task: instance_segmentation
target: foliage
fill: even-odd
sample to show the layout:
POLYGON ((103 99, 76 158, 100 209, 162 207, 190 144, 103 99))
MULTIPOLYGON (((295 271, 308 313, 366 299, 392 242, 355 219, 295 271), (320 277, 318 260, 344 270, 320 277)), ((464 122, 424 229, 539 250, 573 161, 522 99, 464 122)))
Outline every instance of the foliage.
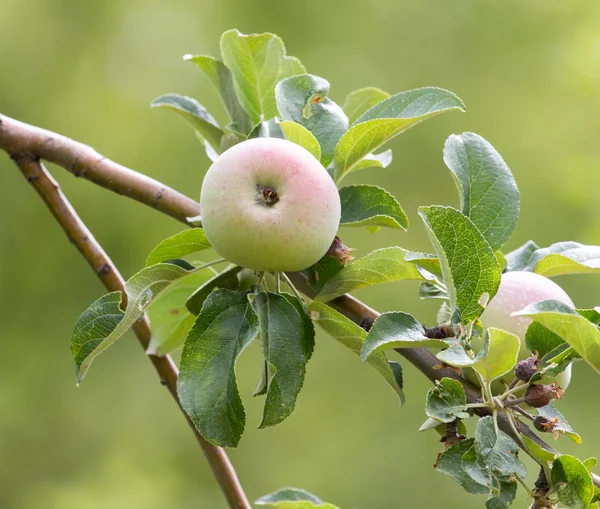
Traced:
MULTIPOLYGON (((560 455, 519 433, 518 420, 528 413, 515 409, 524 402, 522 395, 543 376, 554 378, 579 356, 600 373, 600 315, 597 310, 576 310, 555 301, 540 301, 517 313, 534 320, 525 339, 481 323, 479 318, 499 288, 502 271, 529 270, 545 276, 600 272, 600 247, 562 241, 542 250, 532 241, 506 255, 500 252, 517 225, 520 202, 519 190, 508 166, 492 145, 474 132, 449 136, 442 154, 458 189, 460 208, 434 205, 418 209, 435 254, 419 253, 397 246, 383 247, 352 261, 332 253, 296 276, 305 278, 304 298, 286 274, 261 274, 248 285, 241 283, 242 267, 231 266, 214 275, 207 268, 223 260, 194 265, 180 259, 211 248, 201 227, 182 232, 160 243, 149 255, 146 266, 125 284, 126 306, 121 310, 122 295, 117 292, 100 297, 79 318, 71 342, 80 382, 93 359, 148 312, 156 332, 150 351, 159 356, 180 346, 185 335, 178 388, 180 402, 200 433, 214 445, 237 447, 245 426, 245 412, 235 379, 235 362, 250 341, 259 336, 264 360, 261 385, 255 394, 266 396, 260 429, 282 423, 295 409, 314 347, 314 322, 377 371, 404 402, 402 366, 387 359, 385 350, 435 348, 442 367, 455 367, 457 376, 441 378, 427 394, 425 412, 429 419, 422 429, 444 429, 445 448, 438 456, 437 469, 453 478, 470 494, 488 494, 486 508, 508 508, 516 497, 518 483, 526 484, 527 470, 518 457, 520 445, 535 458, 550 485, 533 493, 535 499, 588 509, 595 495, 589 465, 571 456, 560 455), (398 311, 381 314, 374 323, 355 323, 356 315, 340 313, 336 304, 345 294, 374 285, 405 280, 419 281, 419 297, 443 299, 437 329, 429 329, 409 313, 398 311), (523 339, 540 357, 539 372, 528 382, 516 381, 497 393, 491 383, 515 369, 523 339), (480 416, 470 439, 457 432, 464 419, 480 416), (477 399, 460 374, 467 374, 469 369, 482 392, 477 399)), ((170 93, 157 98, 151 105, 174 111, 190 124, 212 159, 233 145, 252 137, 283 137, 307 149, 338 184, 352 172, 370 167, 383 168, 391 163, 391 151, 378 152, 386 142, 421 122, 444 112, 464 111, 464 103, 453 93, 433 86, 392 94, 370 86, 350 93, 341 108, 330 96, 330 82, 307 72, 298 59, 287 55, 282 39, 271 33, 246 35, 232 29, 221 36, 221 59, 203 55, 186 57, 206 73, 223 101, 231 121, 222 127, 196 99, 170 93)), ((377 186, 359 184, 339 188, 342 209, 341 226, 364 227, 373 233, 384 227, 403 231, 409 227, 407 216, 394 196, 377 186)), ((295 489, 284 489, 259 499, 256 504, 284 509, 335 508, 309 493, 295 489)), ((560 414, 551 405, 538 409, 538 430, 581 440, 560 414)))

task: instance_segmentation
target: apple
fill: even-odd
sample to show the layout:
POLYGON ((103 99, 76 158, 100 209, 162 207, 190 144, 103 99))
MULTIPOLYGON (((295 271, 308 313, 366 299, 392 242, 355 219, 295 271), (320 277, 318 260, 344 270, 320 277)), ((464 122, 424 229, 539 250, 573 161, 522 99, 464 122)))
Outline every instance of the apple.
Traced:
POLYGON ((237 265, 258 271, 297 271, 305 269, 317 262, 328 250, 334 239, 340 222, 341 206, 338 191, 330 175, 315 157, 302 147, 289 141, 275 138, 257 138, 242 142, 225 151, 210 167, 203 181, 200 200, 202 226, 212 246, 220 256, 237 265))
MULTIPOLYGON (((575 307, 573 302, 565 291, 550 279, 532 272, 518 271, 504 273, 501 277, 501 282, 497 293, 487 306, 481 317, 481 322, 485 328, 493 327, 505 330, 518 336, 521 340, 520 359, 531 356, 525 344, 526 331, 532 320, 522 316, 511 316, 515 313, 534 303, 549 299, 561 301, 571 307, 575 307)), ((564 389, 569 385, 571 377, 571 364, 555 380, 558 386, 564 389)), ((508 374, 502 379, 508 383, 514 378, 514 374, 508 374)))

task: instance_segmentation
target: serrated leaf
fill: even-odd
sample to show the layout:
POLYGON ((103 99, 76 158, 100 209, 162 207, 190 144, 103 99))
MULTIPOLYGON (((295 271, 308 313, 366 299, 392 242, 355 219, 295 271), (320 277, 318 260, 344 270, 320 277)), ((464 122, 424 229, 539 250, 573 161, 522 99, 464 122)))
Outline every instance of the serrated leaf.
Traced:
POLYGON ((380 102, 368 110, 358 118, 354 124, 341 138, 335 149, 335 163, 334 178, 337 184, 365 157, 399 134, 426 119, 446 111, 457 110, 464 110, 464 104, 454 93, 441 89, 432 87, 413 90, 394 95, 380 102))
POLYGON ((445 341, 437 339, 431 339, 426 336, 423 325, 411 315, 403 312, 388 312, 380 315, 375 321, 362 346, 360 356, 364 363, 373 353, 378 353, 385 349, 400 348, 441 347, 447 346, 445 341))
POLYGON ((302 272, 307 278, 310 287, 318 293, 328 281, 330 279, 337 274, 344 268, 344 264, 335 256, 332 256, 325 254, 318 262, 302 272))
POLYGON ((78 365, 78 384, 84 375, 80 375, 80 366, 83 361, 94 353, 94 352, 102 343, 106 337, 110 336, 122 320, 125 312, 120 308, 122 298, 122 294, 119 290, 102 296, 89 306, 79 318, 76 323, 74 329, 71 339, 71 351, 78 365))
POLYGON ((521 435, 521 439, 526 448, 527 452, 533 456, 536 459, 541 461, 552 462, 557 458, 557 454, 552 453, 543 448, 538 444, 525 435, 521 435))
POLYGON ((326 168, 333 158, 335 148, 342 135, 348 128, 348 120, 342 108, 327 97, 330 87, 329 82, 322 78, 308 74, 301 74, 284 79, 277 84, 275 91, 277 106, 282 119, 292 121, 302 125, 315 136, 321 148, 321 162, 326 168))
POLYGON ((600 246, 588 246, 574 242, 558 242, 546 248, 539 249, 533 252, 525 269, 547 277, 553 277, 561 275, 573 274, 600 273, 600 246))
POLYGON ((558 498, 562 503, 571 508, 587 509, 594 496, 594 487, 592 478, 586 467, 581 461, 574 457, 569 455, 563 455, 556 459, 552 466, 551 477, 551 481, 553 486, 557 491, 558 498))
POLYGON ((474 444, 473 446, 463 454, 461 460, 462 467, 467 475, 472 479, 479 484, 487 486, 488 490, 492 489, 494 485, 493 478, 491 474, 482 462, 478 457, 476 451, 474 444))
POLYGON ((255 505, 267 505, 279 509, 339 509, 335 506, 324 502, 318 497, 304 490, 296 488, 284 488, 268 495, 262 497, 255 501, 255 505))
POLYGON ((115 324, 115 298, 121 292, 113 292, 109 301, 97 301, 81 316, 76 325, 71 340, 71 351, 75 359, 77 368, 77 383, 81 382, 93 360, 127 331, 139 318, 153 301, 174 282, 181 278, 194 273, 193 271, 188 271, 177 265, 168 263, 161 263, 142 269, 125 283, 124 289, 127 296, 127 306, 119 321, 115 324), (107 320, 100 315, 104 311, 108 312, 113 318, 107 320), (116 325, 111 330, 110 324, 116 325))
POLYGON ((499 493, 489 498, 486 502, 486 509, 507 509, 515 501, 517 490, 517 481, 499 481, 497 487, 499 493))
POLYGON ((158 107, 167 108, 177 113, 185 120, 200 134, 202 138, 208 142, 214 151, 218 153, 220 150, 220 141, 224 134, 216 121, 204 107, 194 98, 176 94, 164 94, 153 101, 150 106, 154 108, 158 107))
POLYGON ((408 229, 408 218, 395 198, 385 190, 379 187, 370 185, 353 185, 340 189, 341 213, 340 226, 352 226, 385 227, 404 230, 408 229))
POLYGON ((488 328, 482 348, 478 354, 472 367, 481 374, 484 379, 490 383, 497 378, 505 374, 513 369, 517 362, 521 343, 519 337, 503 330, 494 328, 488 328))
POLYGON ((277 138, 284 139, 285 137, 283 132, 280 126, 279 118, 273 118, 268 120, 260 120, 257 125, 252 128, 247 138, 251 139, 263 137, 272 138, 277 138))
POLYGON ((421 280, 422 278, 414 265, 404 260, 406 253, 404 249, 397 247, 390 247, 373 251, 362 258, 348 264, 337 274, 328 280, 315 298, 325 303, 334 298, 357 289, 383 283, 402 280, 421 280))
POLYGON ((505 255, 505 259, 507 264, 506 269, 508 271, 522 271, 526 270, 527 265, 531 256, 539 247, 536 243, 530 240, 515 250, 505 255))
POLYGON ((436 382, 435 387, 429 390, 427 395, 425 411, 428 417, 436 419, 442 422, 449 423, 457 419, 466 419, 470 417, 467 411, 466 404, 466 396, 462 384, 458 381, 446 377, 436 382))
POLYGON ((296 122, 289 120, 285 120, 278 123, 286 139, 304 148, 313 155, 319 162, 321 158, 321 148, 318 141, 312 133, 302 125, 296 122))
POLYGON ((237 275, 242 269, 242 267, 232 265, 226 268, 221 272, 210 279, 193 293, 190 296, 186 302, 186 308, 194 315, 198 315, 208 295, 216 288, 223 288, 233 290, 238 289, 238 280, 237 275))
MULTIPOLYGON (((309 307, 313 320, 326 332, 343 345, 359 356, 361 349, 367 335, 366 331, 346 317, 329 306, 318 301, 313 301, 309 307)), ((369 356, 366 362, 379 373, 398 395, 402 405, 404 402, 404 394, 402 390, 402 384, 398 382, 391 365, 383 352, 376 352, 369 356)))
POLYGON ((593 309, 577 309, 577 312, 582 316, 595 325, 600 327, 600 307, 593 309))
POLYGON ((552 421, 552 431, 564 434, 579 446, 582 442, 580 435, 573 430, 564 417, 558 410, 551 405, 536 409, 539 415, 552 421))
POLYGON ((446 450, 439 456, 436 468, 438 471, 450 476, 454 480, 464 489, 469 493, 474 494, 481 494, 488 493, 489 489, 488 487, 477 482, 468 474, 464 470, 462 464, 462 456, 473 447, 474 439, 470 438, 462 441, 446 450))
POLYGON ((444 161, 452 173, 460 195, 460 209, 474 223, 493 250, 499 249, 508 239, 516 226, 519 215, 519 192, 512 173, 500 155, 491 144, 475 133, 464 133, 460 135, 452 135, 447 139, 444 149, 444 161))
POLYGON ((600 374, 600 329, 575 310, 560 301, 547 300, 532 304, 514 315, 521 316, 527 316, 540 323, 565 341, 600 374))
POLYGON ((419 212, 426 226, 430 238, 435 248, 440 261, 443 278, 448 294, 452 312, 459 310, 463 323, 467 323, 479 317, 484 309, 480 302, 485 295, 490 299, 496 294, 500 281, 500 269, 494 252, 473 223, 459 211, 450 207, 432 206, 419 208, 419 212))
POLYGON ((389 149, 377 154, 372 153, 367 155, 360 160, 354 167, 352 171, 354 172, 370 168, 386 168, 392 163, 393 157, 392 151, 393 150, 389 149))
POLYGON ((408 251, 404 259, 414 264, 418 267, 425 270, 430 273, 437 278, 441 280, 443 276, 442 275, 441 268, 439 260, 436 255, 426 253, 414 252, 408 251))
POLYGON ((492 416, 488 416, 480 419, 476 425, 475 436, 475 449, 478 457, 485 465, 490 472, 500 480, 505 480, 516 474, 524 479, 527 474, 526 466, 518 459, 519 447, 507 434, 500 430, 495 428, 492 416))
POLYGON ((436 354, 437 358, 442 362, 450 366, 462 368, 470 367, 475 363, 475 359, 470 357, 459 340, 455 339, 454 341, 447 340, 448 348, 441 351, 436 354))
POLYGON ((348 94, 342 107, 348 118, 350 124, 354 123, 356 120, 368 110, 380 102, 390 97, 390 94, 376 87, 366 87, 364 88, 358 89, 348 94))
POLYGON ((184 60, 193 62, 204 71, 218 92, 232 122, 231 128, 239 133, 246 134, 250 131, 251 127, 250 119, 237 98, 234 88, 232 76, 230 70, 219 60, 211 56, 205 55, 185 55, 184 60))
POLYGON ((177 386, 180 403, 204 438, 215 445, 233 447, 237 446, 245 426, 245 413, 236 383, 235 372, 235 363, 240 354, 258 333, 258 321, 248 302, 247 293, 222 289, 218 289, 210 294, 187 337, 182 354, 179 376, 177 386))
POLYGON ((435 283, 425 281, 419 285, 418 294, 419 298, 424 299, 448 299, 448 294, 446 289, 435 283))
POLYGON ((283 296, 267 292, 260 292, 253 297, 252 305, 259 319, 261 344, 264 357, 269 364, 273 377, 269 380, 262 422, 258 428, 263 428, 278 424, 291 414, 294 408, 297 397, 302 387, 308 358, 306 352, 307 334, 311 333, 306 328, 306 323, 302 313, 283 296))
POLYGON ((178 233, 164 240, 153 249, 146 261, 146 266, 150 266, 165 261, 181 258, 187 255, 198 252, 202 250, 210 248, 211 246, 204 232, 201 228, 193 228, 178 233))
POLYGON ((525 340, 527 348, 532 354, 537 351, 540 359, 566 342, 563 339, 539 323, 534 321, 529 326, 527 329, 525 340))
POLYGON ((147 311, 151 327, 151 337, 146 353, 152 355, 163 356, 181 347, 184 343, 187 335, 195 320, 195 316, 188 312, 185 304, 190 295, 199 287, 215 274, 210 268, 194 273, 177 281, 164 291, 152 304, 147 311))
POLYGON ((223 33, 220 44, 222 59, 231 72, 235 91, 240 103, 249 116, 251 125, 256 125, 262 117, 268 120, 278 115, 274 92, 276 84, 283 78, 306 72, 304 68, 297 58, 287 56, 283 42, 277 35, 269 33, 245 35, 234 29, 223 33))
POLYGON ((308 311, 305 301, 300 301, 297 296, 286 293, 279 294, 284 297, 296 310, 302 321, 303 334, 302 339, 302 344, 307 362, 310 359, 314 350, 315 342, 315 332, 313 323, 308 311))

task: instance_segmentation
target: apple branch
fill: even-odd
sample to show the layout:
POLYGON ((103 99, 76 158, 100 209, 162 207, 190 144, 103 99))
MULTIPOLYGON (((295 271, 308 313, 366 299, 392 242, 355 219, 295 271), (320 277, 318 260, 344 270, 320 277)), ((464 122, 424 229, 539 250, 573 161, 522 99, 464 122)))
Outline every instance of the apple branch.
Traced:
MULTIPOLYGON (((121 291, 125 302, 126 296, 123 287, 125 282, 112 261, 77 214, 61 190, 58 184, 37 157, 30 154, 16 153, 11 156, 27 180, 36 190, 69 239, 79 251, 109 291, 121 291)), ((240 484, 235 471, 225 451, 207 442, 198 432, 189 418, 181 408, 177 394, 177 385, 178 369, 169 355, 162 357, 148 355, 160 378, 161 383, 167 388, 186 418, 199 444, 203 450, 230 507, 238 509, 250 509, 250 505, 240 484)), ((145 317, 133 325, 133 329, 142 347, 146 350, 150 341, 151 333, 149 320, 145 317)))
MULTIPOLYGON (((150 206, 176 219, 185 224, 189 224, 187 218, 199 215, 199 204, 186 196, 152 179, 111 161, 100 155, 90 147, 54 133, 0 115, 0 147, 13 156, 45 159, 57 164, 78 177, 82 177, 108 189, 150 206)), ((458 380, 464 387, 468 403, 477 403, 481 398, 481 391, 465 379, 454 369, 442 365, 432 352, 425 348, 397 349, 400 354, 433 382, 446 376, 458 380)), ((380 314, 348 294, 335 299, 328 304, 361 326, 368 329, 380 314)), ((519 422, 519 432, 528 437, 545 449, 553 453, 558 453, 523 422, 519 422)), ((314 292, 310 287, 302 274, 290 272, 289 276, 297 288, 309 298, 314 297, 314 292)), ((502 430, 514 438, 517 443, 522 444, 506 413, 501 410, 498 414, 498 423, 502 430)), ((490 410, 482 407, 473 410, 479 415, 488 415, 490 410)), ((594 484, 600 488, 600 477, 592 473, 594 484)))

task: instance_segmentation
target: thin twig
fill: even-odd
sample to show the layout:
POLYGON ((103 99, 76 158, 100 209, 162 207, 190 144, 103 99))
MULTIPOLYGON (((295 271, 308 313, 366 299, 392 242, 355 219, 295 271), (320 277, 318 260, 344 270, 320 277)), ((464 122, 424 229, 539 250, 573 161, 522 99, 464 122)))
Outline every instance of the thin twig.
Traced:
MULTIPOLYGON (((20 154, 30 155, 56 163, 77 176, 85 178, 105 188, 136 200, 160 211, 188 225, 187 219, 198 215, 200 210, 199 204, 182 194, 152 179, 111 161, 100 155, 92 148, 57 134, 0 115, 0 147, 11 155, 20 154)), ((457 380, 463 385, 469 403, 481 403, 481 391, 449 367, 440 367, 439 361, 431 351, 425 348, 404 349, 400 348, 398 352, 432 381, 447 377, 457 380)), ((344 295, 327 303, 359 325, 373 323, 379 315, 376 311, 349 295, 344 295)), ((290 279, 299 290, 310 298, 314 298, 315 293, 301 273, 289 273, 290 279)), ((557 454, 559 453, 543 440, 527 426, 522 423, 521 433, 549 452, 557 454)), ((504 411, 498 413, 498 421, 500 429, 512 436, 513 432, 504 411)), ((595 486, 600 487, 600 477, 592 473, 595 486)), ((486 408, 476 410, 478 415, 490 415, 486 408)))
MULTIPOLYGON (((109 291, 122 291, 125 300, 123 289, 124 281, 118 270, 77 214, 56 182, 45 167, 35 157, 15 155, 13 158, 28 181, 37 191, 70 240, 80 252, 109 291)), ((237 475, 224 450, 209 443, 200 435, 189 418, 184 414, 207 458, 231 508, 250 509, 250 505, 238 480, 237 475)), ((162 384, 166 386, 182 411, 177 394, 177 384, 178 370, 170 356, 161 357, 148 355, 159 376, 162 384)), ((145 317, 134 324, 133 329, 144 350, 148 348, 151 333, 148 321, 145 317)))

